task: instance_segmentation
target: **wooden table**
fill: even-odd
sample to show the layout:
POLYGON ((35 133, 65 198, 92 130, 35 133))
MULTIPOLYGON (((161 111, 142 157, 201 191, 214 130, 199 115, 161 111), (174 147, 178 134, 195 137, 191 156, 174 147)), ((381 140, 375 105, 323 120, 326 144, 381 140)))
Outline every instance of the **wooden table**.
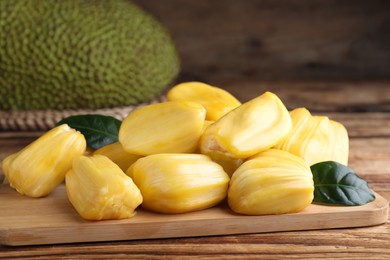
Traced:
MULTIPOLYGON (((0 259, 17 257, 46 259, 59 258, 93 258, 97 259, 116 258, 165 259, 210 258, 233 259, 239 258, 250 259, 256 258, 277 259, 285 258, 296 259, 340 258, 345 259, 390 259, 390 224, 388 222, 380 226, 345 229, 288 232, 191 238, 162 239, 116 242, 109 242, 40 246, 10 247, 0 247, 0 259)), ((343 123, 349 131, 350 139, 350 166, 369 183, 371 188, 390 201, 390 82, 386 81, 372 82, 233 82, 226 83, 218 82, 219 86, 224 87, 244 102, 268 90, 278 94, 289 109, 305 106, 315 114, 326 115, 343 123)), ((0 160, 29 143, 40 133, 22 133, 0 132, 0 160)))

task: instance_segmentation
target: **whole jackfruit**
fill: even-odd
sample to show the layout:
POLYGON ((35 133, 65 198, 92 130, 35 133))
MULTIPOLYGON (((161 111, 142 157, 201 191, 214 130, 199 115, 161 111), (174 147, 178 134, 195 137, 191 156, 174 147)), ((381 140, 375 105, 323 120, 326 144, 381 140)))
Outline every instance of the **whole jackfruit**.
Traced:
POLYGON ((179 62, 173 42, 165 28, 152 16, 141 9, 130 1, 120 0, 91 0, 87 1, 77 0, 48 1, 12 0, 1 0, 0 5, 0 109, 6 110, 53 109, 98 108, 132 105, 151 100, 165 90, 176 76, 179 70, 179 62))

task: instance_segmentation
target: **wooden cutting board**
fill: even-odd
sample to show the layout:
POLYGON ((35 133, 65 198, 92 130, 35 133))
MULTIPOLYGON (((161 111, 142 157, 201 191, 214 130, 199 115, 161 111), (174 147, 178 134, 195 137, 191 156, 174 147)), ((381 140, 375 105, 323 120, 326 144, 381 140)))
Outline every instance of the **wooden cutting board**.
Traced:
POLYGON ((388 220, 388 202, 376 193, 376 200, 363 206, 348 207, 336 206, 311 205, 302 212, 293 214, 258 216, 247 216, 235 214, 225 205, 221 205, 205 210, 191 213, 170 215, 153 213, 139 208, 135 217, 125 220, 85 221, 79 216, 68 201, 65 188, 62 184, 48 197, 37 199, 22 196, 3 183, 0 187, 0 244, 13 246, 22 245, 49 244, 106 241, 146 239, 158 238, 203 236, 250 233, 338 228, 368 226, 381 224, 388 220))

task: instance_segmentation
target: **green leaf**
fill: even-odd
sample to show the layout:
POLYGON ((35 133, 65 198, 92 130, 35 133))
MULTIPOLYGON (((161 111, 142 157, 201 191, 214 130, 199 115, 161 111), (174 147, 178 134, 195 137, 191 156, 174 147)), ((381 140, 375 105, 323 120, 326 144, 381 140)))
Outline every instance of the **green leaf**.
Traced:
POLYGON ((313 174, 314 186, 315 186, 314 195, 314 202, 320 203, 342 205, 356 206, 357 205, 363 205, 375 199, 374 195, 370 189, 366 181, 361 178, 350 168, 337 162, 331 161, 325 161, 312 165, 311 170, 313 174))
POLYGON ((83 134, 86 140, 88 146, 94 149, 98 149, 104 146, 118 141, 118 134, 121 121, 113 117, 109 116, 100 115, 94 114, 87 114, 85 115, 78 115, 67 117, 56 123, 57 126, 66 123, 71 127, 77 130, 83 134))

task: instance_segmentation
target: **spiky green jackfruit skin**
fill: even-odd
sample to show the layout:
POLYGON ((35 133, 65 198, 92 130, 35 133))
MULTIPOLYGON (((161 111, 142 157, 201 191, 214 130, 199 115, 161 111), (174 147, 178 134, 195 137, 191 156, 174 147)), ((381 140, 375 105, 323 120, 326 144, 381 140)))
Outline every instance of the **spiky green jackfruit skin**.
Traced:
POLYGON ((98 108, 137 104, 152 99, 165 90, 178 74, 179 68, 179 59, 173 42, 167 30, 151 15, 142 10, 131 2, 124 0, 49 0, 45 1, 35 0, 0 0, 0 109, 9 110, 98 108))

